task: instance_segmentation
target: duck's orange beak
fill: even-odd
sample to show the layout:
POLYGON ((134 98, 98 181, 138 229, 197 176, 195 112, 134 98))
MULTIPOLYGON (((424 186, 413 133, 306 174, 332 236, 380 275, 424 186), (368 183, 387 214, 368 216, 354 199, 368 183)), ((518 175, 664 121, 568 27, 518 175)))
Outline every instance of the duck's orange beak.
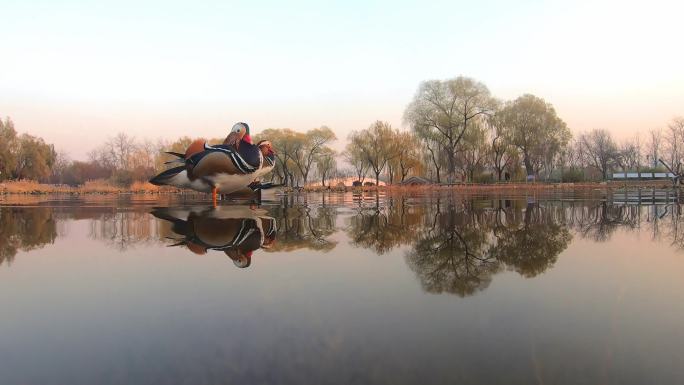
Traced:
POLYGON ((251 136, 249 134, 245 134, 243 138, 244 141, 250 144, 254 144, 252 142, 251 136))

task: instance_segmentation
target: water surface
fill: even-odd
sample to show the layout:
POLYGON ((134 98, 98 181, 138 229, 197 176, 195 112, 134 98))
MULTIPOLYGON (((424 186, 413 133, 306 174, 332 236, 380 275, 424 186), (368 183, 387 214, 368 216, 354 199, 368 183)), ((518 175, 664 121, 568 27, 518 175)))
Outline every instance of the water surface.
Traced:
POLYGON ((639 202, 628 196, 461 196, 457 195, 387 196, 336 194, 279 198, 256 207, 225 203, 214 210, 205 200, 47 200, 0 208, 0 384, 443 384, 684 384, 684 226, 678 197, 639 202))

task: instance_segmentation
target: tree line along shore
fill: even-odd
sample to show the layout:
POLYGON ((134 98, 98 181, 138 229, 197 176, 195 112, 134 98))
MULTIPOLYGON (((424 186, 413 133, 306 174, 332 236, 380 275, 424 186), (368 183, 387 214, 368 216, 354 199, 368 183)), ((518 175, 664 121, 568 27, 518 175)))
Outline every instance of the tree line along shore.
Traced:
MULTIPOLYGON (((326 126, 300 131, 288 128, 267 128, 254 135, 256 140, 269 138, 277 152, 276 167, 266 179, 293 189, 342 188, 343 181, 352 180, 366 189, 381 185, 395 189, 412 177, 418 177, 422 183, 459 188, 549 188, 561 183, 576 187, 632 184, 667 185, 670 181, 610 181, 613 172, 669 172, 658 160, 663 160, 677 176, 680 172, 684 149, 684 117, 674 117, 662 127, 645 130, 629 139, 617 141, 609 130, 597 128, 574 135, 556 112, 552 104, 537 96, 526 94, 508 102, 496 98, 483 83, 471 78, 460 76, 452 79, 423 81, 404 112, 405 129, 399 129, 384 121, 379 120, 348 135, 343 152, 332 149, 338 138, 333 129, 326 126)), ((149 178, 166 168, 165 162, 172 159, 165 151, 183 152, 195 138, 183 137, 174 141, 137 139, 123 132, 109 138, 89 153, 87 160, 71 160, 68 154, 39 138, 26 133, 18 133, 10 117, 0 120, 0 193, 53 192, 83 193, 144 192, 174 192, 147 184, 149 178)), ((224 138, 212 138, 208 143, 220 143, 224 138)))

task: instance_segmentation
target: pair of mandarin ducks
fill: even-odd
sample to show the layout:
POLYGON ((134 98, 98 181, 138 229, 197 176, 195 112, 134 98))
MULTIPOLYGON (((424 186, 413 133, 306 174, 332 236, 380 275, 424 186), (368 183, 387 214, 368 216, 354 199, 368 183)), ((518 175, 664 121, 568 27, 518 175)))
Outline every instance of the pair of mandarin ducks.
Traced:
POLYGON ((254 185, 258 179, 272 170, 275 164, 275 153, 271 143, 265 139, 253 145, 249 132, 249 127, 246 123, 240 122, 235 124, 222 144, 210 146, 205 140, 197 140, 190 144, 184 154, 172 152, 166 152, 178 158, 166 163, 179 163, 183 165, 165 171, 154 177, 149 181, 155 185, 167 185, 182 188, 187 188, 201 192, 211 192, 213 201, 215 206, 218 194, 228 194, 254 185))

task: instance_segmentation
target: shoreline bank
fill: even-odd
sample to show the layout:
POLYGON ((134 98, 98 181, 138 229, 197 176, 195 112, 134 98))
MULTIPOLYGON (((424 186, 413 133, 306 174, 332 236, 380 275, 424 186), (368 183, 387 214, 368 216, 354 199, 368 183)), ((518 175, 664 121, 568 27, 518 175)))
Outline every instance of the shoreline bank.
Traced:
MULTIPOLYGON (((609 182, 564 183, 538 182, 533 183, 469 184, 413 185, 364 186, 360 187, 344 186, 326 186, 300 187, 296 188, 288 187, 281 188, 287 192, 361 192, 384 191, 390 192, 413 191, 434 191, 495 192, 537 190, 611 190, 629 188, 642 188, 675 189, 680 188, 667 181, 634 181, 624 182, 607 181, 609 182)), ((120 187, 97 181, 89 182, 81 186, 71 186, 39 183, 31 181, 13 181, 0 183, 0 195, 44 195, 48 194, 81 195, 136 194, 186 194, 190 192, 174 188, 156 186, 146 182, 137 182, 128 187, 120 187)))

